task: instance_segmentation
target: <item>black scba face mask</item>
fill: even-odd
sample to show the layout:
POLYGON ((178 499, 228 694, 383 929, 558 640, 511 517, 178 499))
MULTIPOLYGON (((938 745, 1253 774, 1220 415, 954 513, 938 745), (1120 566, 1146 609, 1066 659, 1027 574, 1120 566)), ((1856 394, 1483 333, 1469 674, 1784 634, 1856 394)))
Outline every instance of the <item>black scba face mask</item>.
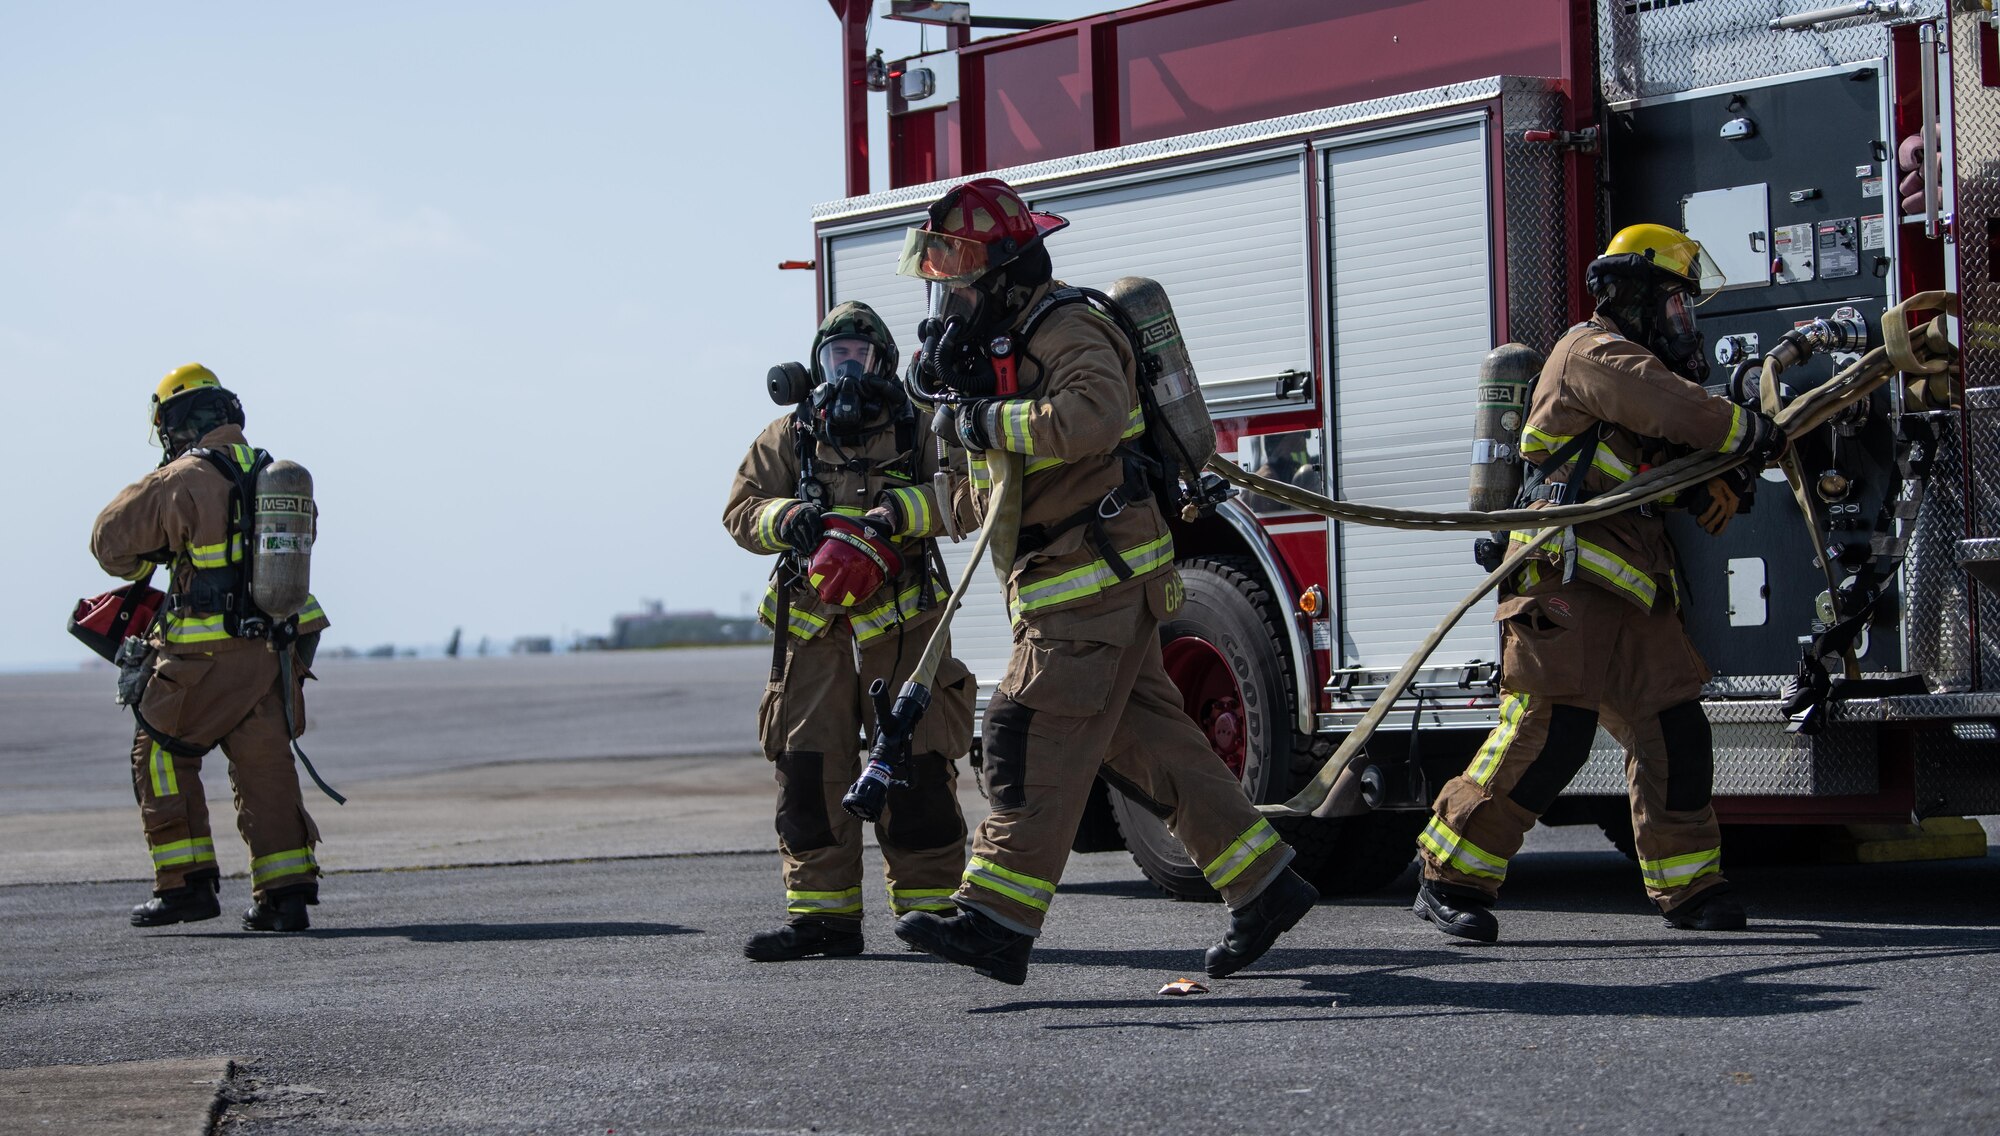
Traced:
POLYGON ((814 389, 811 396, 812 414, 823 435, 830 437, 856 437, 884 419, 901 392, 895 378, 871 373, 861 360, 847 360, 834 365, 829 376, 814 389))
POLYGON ((1686 281, 1648 263, 1638 256, 1601 257, 1587 268, 1586 286, 1598 298, 1597 309, 1613 318, 1633 341, 1638 342, 1659 357, 1671 370, 1696 383, 1705 383, 1710 373, 1704 337, 1697 324, 1692 294, 1686 281))

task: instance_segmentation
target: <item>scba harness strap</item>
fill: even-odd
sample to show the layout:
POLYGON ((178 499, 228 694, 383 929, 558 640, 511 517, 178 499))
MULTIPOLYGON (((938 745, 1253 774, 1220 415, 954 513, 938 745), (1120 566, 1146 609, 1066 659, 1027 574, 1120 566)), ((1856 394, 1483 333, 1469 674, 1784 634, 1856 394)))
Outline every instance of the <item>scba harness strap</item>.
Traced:
POLYGON ((271 619, 256 606, 250 592, 250 574, 247 563, 253 528, 252 508, 257 477, 274 460, 267 451, 246 446, 231 446, 227 451, 208 447, 193 447, 186 453, 204 460, 229 482, 227 535, 219 548, 211 550, 190 550, 184 554, 192 568, 187 591, 170 594, 169 609, 177 614, 214 613, 223 616, 223 629, 232 637, 262 638, 275 632, 271 619))

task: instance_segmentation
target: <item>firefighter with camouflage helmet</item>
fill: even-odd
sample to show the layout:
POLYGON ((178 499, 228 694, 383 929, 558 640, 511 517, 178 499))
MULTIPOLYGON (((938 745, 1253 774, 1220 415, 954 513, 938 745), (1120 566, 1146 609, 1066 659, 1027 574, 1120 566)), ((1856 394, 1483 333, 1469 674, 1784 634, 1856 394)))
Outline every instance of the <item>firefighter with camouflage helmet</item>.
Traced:
POLYGON ((91 550, 105 571, 121 579, 144 580, 162 563, 170 570, 169 602, 149 634, 153 657, 135 713, 138 725, 131 754, 134 786, 154 870, 154 897, 131 912, 133 926, 152 927, 218 916, 219 868, 200 772, 202 756, 219 744, 228 760, 240 834, 249 846, 253 901, 242 920, 248 930, 299 931, 309 926, 305 907, 318 902, 318 829, 304 807, 290 747, 305 724, 302 687, 327 617, 310 594, 296 616, 269 622, 249 617, 248 558, 244 539, 245 481, 270 458, 247 444, 242 404, 205 365, 190 364, 174 369, 157 386, 152 401, 152 430, 164 453, 159 467, 122 491, 98 516, 91 537, 91 550))
POLYGON ((1158 626, 1179 601, 1172 537, 1146 479, 1138 364, 1132 341, 1110 317, 1055 281, 1045 238, 1067 222, 1029 208, 1012 186, 990 177, 955 186, 929 208, 926 225, 910 230, 898 271, 926 282, 930 313, 911 380, 913 393, 951 408, 952 431, 970 452, 966 495, 982 517, 991 504, 988 450, 1018 453, 1026 471, 1017 556, 1005 572, 1015 650, 982 722, 983 762, 992 811, 978 829, 952 912, 920 911, 900 919, 896 934, 912 945, 1005 983, 1021 984, 1096 777, 1162 815, 1232 910, 1227 934, 1206 956, 1210 975, 1225 976, 1255 960, 1318 899, 1312 888, 1287 867, 1293 852, 1258 813, 1192 721, 1162 663, 1158 626))
MULTIPOLYGON (((1503 586, 1497 612, 1502 634, 1500 721, 1464 771, 1444 786, 1418 842, 1423 871, 1415 912, 1450 936, 1490 943, 1499 933, 1491 908, 1524 836, 1587 760, 1599 724, 1623 744, 1637 854, 1647 892, 1672 927, 1720 931, 1745 926, 1745 915, 1721 875, 1719 827, 1711 803, 1713 748, 1710 727, 1698 697, 1709 673, 1682 625, 1672 545, 1662 517, 1645 508, 1575 527, 1550 540, 1503 586)), ((1673 456, 1673 447, 1748 455, 1741 477, 1784 454, 1787 439, 1770 419, 1704 389, 1705 351, 1693 309, 1725 282, 1699 242, 1665 225, 1642 224, 1619 231, 1585 273, 1597 311, 1556 343, 1530 395, 1521 447, 1527 466, 1522 503, 1534 507, 1582 502, 1673 456)), ((1718 533, 1739 508, 1738 482, 1725 475, 1679 501, 1709 533, 1718 533)), ((1526 543, 1534 534, 1517 530, 1510 539, 1526 543)))
MULTIPOLYGON (((779 785, 776 821, 786 894, 787 922, 748 940, 744 954, 757 962, 859 954, 862 948, 862 823, 840 808, 841 796, 860 770, 862 730, 875 728, 866 692, 878 678, 897 690, 920 658, 946 593, 933 538, 970 517, 947 518, 934 486, 945 452, 896 379, 898 352, 887 326, 867 304, 843 303, 828 313, 815 336, 810 370, 791 364, 772 370, 772 397, 795 408, 768 425, 752 444, 730 489, 722 524, 745 550, 780 558, 760 616, 776 633, 774 671, 759 708, 759 736, 779 785)), ((970 750, 973 678, 948 654, 938 669, 934 701, 913 741, 906 782, 893 787, 876 830, 884 858, 890 906, 895 913, 945 909, 963 863, 965 827, 956 794, 956 758, 970 750)))

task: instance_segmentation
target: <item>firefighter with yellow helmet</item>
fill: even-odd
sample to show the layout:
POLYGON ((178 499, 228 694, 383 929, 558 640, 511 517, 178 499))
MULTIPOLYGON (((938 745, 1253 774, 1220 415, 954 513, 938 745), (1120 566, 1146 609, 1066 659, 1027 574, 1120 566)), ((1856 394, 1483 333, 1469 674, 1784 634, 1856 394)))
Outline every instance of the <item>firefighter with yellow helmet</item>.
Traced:
POLYGON ((1164 669, 1157 626, 1177 607, 1181 591, 1162 503, 1154 498, 1141 436, 1145 430, 1135 351, 1127 332, 1056 282, 1044 238, 1067 222, 1030 209, 1005 181, 981 177, 955 187, 930 206, 926 224, 909 232, 900 271, 926 281, 931 311, 914 380, 951 395, 956 433, 970 453, 970 494, 982 515, 991 504, 988 450, 1020 454, 1025 471, 1019 539, 1005 592, 1015 624, 1013 657, 985 713, 981 739, 992 811, 980 826, 951 913, 917 912, 898 921, 897 935, 913 946, 1007 984, 1024 983, 1029 955, 1043 926, 1093 783, 1100 776, 1163 817, 1231 909, 1225 936, 1207 952, 1207 973, 1220 978, 1256 960, 1318 900, 1315 890, 1287 867, 1293 852, 1253 807, 1182 706, 1182 698, 1164 669))
POLYGON ((168 600, 149 637, 153 655, 145 664, 132 757, 133 782, 154 869, 154 897, 131 912, 133 926, 150 927, 212 918, 219 914, 219 864, 200 775, 202 757, 219 744, 227 758, 237 805, 237 827, 249 848, 253 903, 242 918, 248 930, 291 932, 308 928, 307 906, 317 902, 319 832, 303 805, 291 749, 304 724, 302 683, 327 620, 317 601, 302 590, 303 604, 280 618, 257 607, 251 583, 251 515, 257 475, 271 460, 245 440, 243 405, 206 366, 188 363, 161 380, 152 399, 152 430, 164 453, 159 467, 119 493, 96 519, 90 546, 103 570, 121 579, 145 580, 159 564, 169 567, 168 600))
MULTIPOLYGON (((947 594, 933 538, 971 519, 947 516, 933 485, 943 454, 925 418, 917 415, 896 376, 897 350, 886 324, 866 304, 845 302, 828 313, 815 338, 810 372, 793 364, 771 370, 773 400, 796 408, 769 424, 750 447, 729 492, 722 523, 741 548, 781 558, 760 614, 776 635, 773 671, 759 710, 759 734, 779 784, 776 822, 786 891, 786 923, 749 939, 744 954, 756 962, 856 955, 863 949, 862 823, 841 808, 841 796, 859 773, 862 730, 875 728, 866 693, 877 679, 896 691, 920 659, 947 594)), ((895 914, 946 909, 964 860, 965 825, 956 794, 956 759, 970 750, 973 679, 948 653, 937 671, 933 701, 913 741, 904 782, 892 787, 876 830, 885 863, 889 903, 895 914)))
MULTIPOLYGON (((1709 672, 1686 633, 1679 608, 1673 550, 1662 518, 1647 508, 1573 528, 1550 540, 1504 585, 1496 617, 1502 629, 1501 719, 1463 773, 1444 785, 1418 843, 1424 875, 1414 911, 1449 936, 1490 943, 1499 936, 1492 906, 1525 834, 1585 763, 1600 723, 1624 746, 1637 853, 1647 892, 1671 926, 1725 931, 1744 927, 1745 915, 1721 873, 1719 828, 1711 803, 1714 745, 1699 697, 1709 672)), ((1773 421, 1702 388, 1709 368, 1693 308, 1725 281, 1698 241, 1666 226, 1642 223, 1619 231, 1585 274, 1596 312, 1555 344, 1530 396, 1521 450, 1528 467, 1522 495, 1531 507, 1573 504, 1614 488, 1676 447, 1750 455, 1741 477, 1782 455, 1788 442, 1773 421)), ((1738 509, 1740 480, 1716 478, 1681 502, 1708 532, 1718 533, 1738 509)))

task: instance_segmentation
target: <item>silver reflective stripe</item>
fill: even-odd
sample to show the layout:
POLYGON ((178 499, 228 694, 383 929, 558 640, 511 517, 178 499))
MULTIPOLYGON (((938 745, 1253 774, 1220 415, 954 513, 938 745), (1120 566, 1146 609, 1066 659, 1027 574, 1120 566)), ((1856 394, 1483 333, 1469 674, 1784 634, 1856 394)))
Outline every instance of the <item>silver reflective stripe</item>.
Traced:
POLYGON ((815 892, 787 891, 788 912, 799 914, 828 913, 858 913, 862 907, 861 889, 857 887, 835 892, 815 892))
POLYGON ((1262 854, 1279 843, 1278 834, 1268 822, 1260 818, 1225 849, 1223 853, 1203 869, 1204 875, 1213 886, 1219 889, 1231 882, 1262 854))
POLYGON ((973 857, 964 873, 964 882, 986 888, 1031 908, 1046 912, 1054 896, 1054 883, 1009 870, 980 857, 973 857))
POLYGON ((1642 876, 1648 885, 1658 888, 1670 888, 1684 886, 1703 875, 1719 871, 1720 849, 1714 848, 1660 860, 1641 860, 1642 876))

